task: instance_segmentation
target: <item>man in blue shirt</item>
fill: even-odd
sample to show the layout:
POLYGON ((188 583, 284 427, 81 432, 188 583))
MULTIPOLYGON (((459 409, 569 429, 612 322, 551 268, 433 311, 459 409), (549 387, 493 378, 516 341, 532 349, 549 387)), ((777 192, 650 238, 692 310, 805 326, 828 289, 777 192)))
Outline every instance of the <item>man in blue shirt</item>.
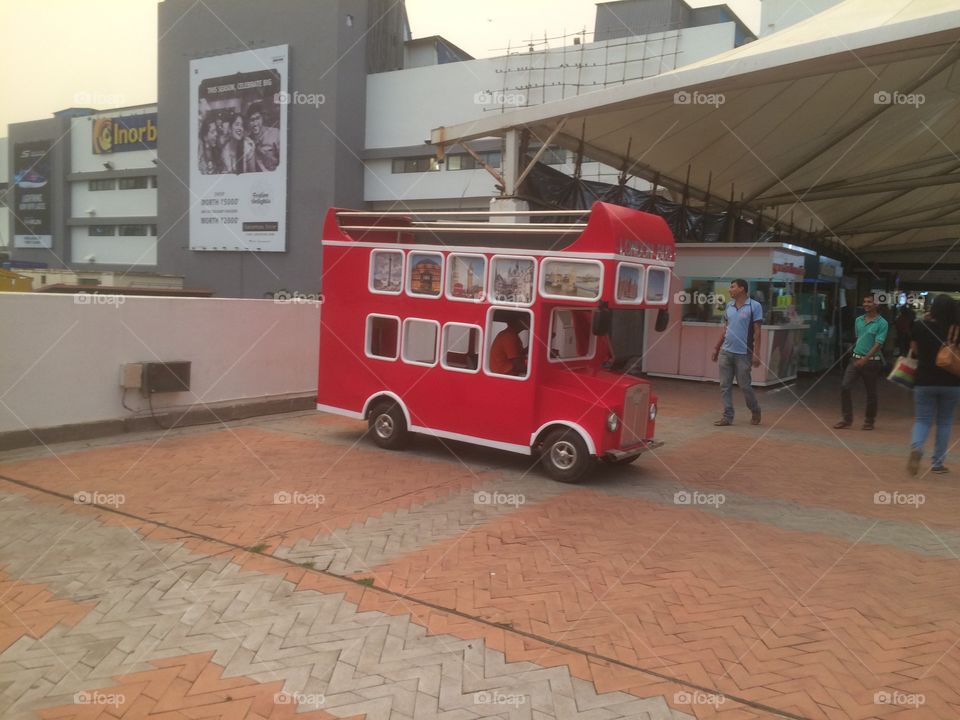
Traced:
POLYGON ((872 295, 867 295, 862 299, 865 314, 855 319, 856 342, 852 352, 852 357, 844 373, 841 388, 842 419, 833 426, 837 429, 847 428, 852 425, 853 415, 851 389, 858 378, 862 378, 867 396, 865 419, 862 430, 873 430, 877 411, 877 381, 881 374, 883 365, 881 349, 888 335, 888 323, 878 312, 878 308, 872 295))
POLYGON ((752 425, 759 425, 761 420, 761 410, 751 383, 752 367, 760 366, 759 341, 763 312, 760 303, 749 298, 747 281, 737 278, 729 286, 731 301, 727 303, 724 314, 724 332, 714 350, 712 359, 719 364, 719 371, 723 416, 713 424, 719 426, 733 425, 734 413, 732 398, 732 383, 735 376, 744 396, 746 404, 752 414, 751 421, 752 425))

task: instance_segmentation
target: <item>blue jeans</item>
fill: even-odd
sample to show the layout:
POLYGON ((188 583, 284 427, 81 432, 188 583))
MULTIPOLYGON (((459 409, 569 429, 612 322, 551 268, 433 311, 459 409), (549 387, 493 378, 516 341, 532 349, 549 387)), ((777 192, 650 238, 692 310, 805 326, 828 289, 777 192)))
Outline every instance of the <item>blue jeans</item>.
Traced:
POLYGON ((734 410, 732 400, 732 384, 735 376, 744 396, 745 403, 752 413, 760 413, 760 407, 751 384, 752 360, 749 354, 737 354, 721 351, 718 357, 721 398, 723 405, 723 417, 731 422, 734 418, 734 410))
POLYGON ((916 386, 914 390, 915 418, 912 434, 911 449, 921 451, 933 424, 936 422, 936 428, 933 461, 933 466, 938 467, 943 465, 948 448, 954 413, 960 399, 960 386, 916 386))

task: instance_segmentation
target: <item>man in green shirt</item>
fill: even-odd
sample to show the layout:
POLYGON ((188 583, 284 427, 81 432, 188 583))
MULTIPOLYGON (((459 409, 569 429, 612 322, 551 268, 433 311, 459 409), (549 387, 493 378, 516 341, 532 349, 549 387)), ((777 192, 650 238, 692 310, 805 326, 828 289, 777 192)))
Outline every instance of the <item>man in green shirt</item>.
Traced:
POLYGON ((863 299, 864 315, 857 318, 855 322, 856 342, 854 346, 851 359, 843 376, 841 391, 842 420, 834 424, 835 429, 849 428, 853 422, 853 414, 851 392, 852 386, 858 378, 862 378, 867 396, 864 430, 873 430, 877 411, 877 383, 882 371, 882 358, 881 349, 886 339, 888 331, 888 322, 879 314, 873 295, 866 295, 863 299))

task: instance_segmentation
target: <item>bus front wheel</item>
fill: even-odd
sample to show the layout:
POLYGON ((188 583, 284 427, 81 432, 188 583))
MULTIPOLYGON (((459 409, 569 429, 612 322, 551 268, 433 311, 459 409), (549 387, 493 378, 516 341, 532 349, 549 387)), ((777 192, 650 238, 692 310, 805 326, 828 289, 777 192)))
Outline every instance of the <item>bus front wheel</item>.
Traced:
POLYGON ((542 445, 541 463, 549 476, 556 481, 568 483, 576 483, 584 478, 592 466, 592 459, 586 444, 577 432, 569 428, 558 428, 547 435, 542 445))
POLYGON ((396 402, 384 402, 377 405, 370 413, 368 423, 374 442, 379 446, 386 449, 397 450, 402 448, 406 443, 409 434, 403 411, 396 402))

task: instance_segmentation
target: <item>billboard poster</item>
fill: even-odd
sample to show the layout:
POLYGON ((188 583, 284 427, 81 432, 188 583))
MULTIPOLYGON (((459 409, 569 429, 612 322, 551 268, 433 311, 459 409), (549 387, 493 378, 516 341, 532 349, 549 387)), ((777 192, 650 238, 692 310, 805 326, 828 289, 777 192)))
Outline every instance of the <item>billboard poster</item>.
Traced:
POLYGON ((190 250, 280 252, 285 250, 286 224, 287 137, 287 104, 280 101, 286 96, 288 77, 288 46, 283 45, 199 59, 190 61, 190 250))
POLYGON ((158 136, 157 113, 144 113, 146 114, 112 117, 99 117, 94 120, 92 141, 94 154, 110 154, 114 153, 148 149, 156 149, 158 136))
POLYGON ((52 248, 51 211, 51 165, 50 150, 53 144, 50 140, 15 143, 14 150, 14 204, 13 208, 14 220, 14 248, 52 248))

